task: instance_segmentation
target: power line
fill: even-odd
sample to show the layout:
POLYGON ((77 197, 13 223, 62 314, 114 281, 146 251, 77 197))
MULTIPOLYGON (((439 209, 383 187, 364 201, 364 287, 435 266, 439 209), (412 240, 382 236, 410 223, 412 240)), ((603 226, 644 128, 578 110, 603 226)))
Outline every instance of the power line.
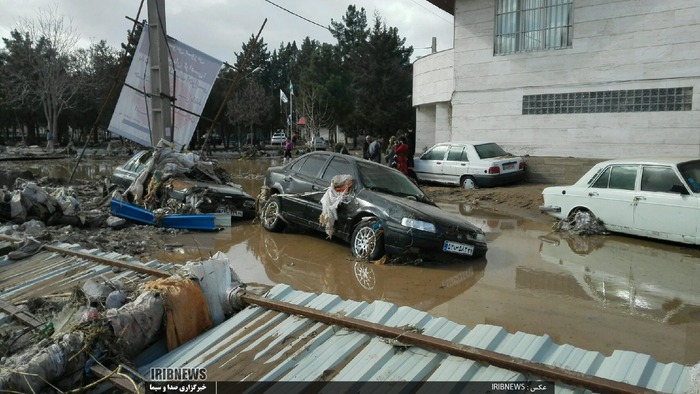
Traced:
POLYGON ((445 19, 428 8, 419 3, 415 0, 411 0, 412 2, 429 12, 446 22, 452 24, 454 23, 445 19))
POLYGON ((281 9, 295 16, 308 22, 318 26, 332 33, 331 29, 307 18, 300 15, 277 4, 269 0, 264 0, 267 2, 272 5, 281 9))

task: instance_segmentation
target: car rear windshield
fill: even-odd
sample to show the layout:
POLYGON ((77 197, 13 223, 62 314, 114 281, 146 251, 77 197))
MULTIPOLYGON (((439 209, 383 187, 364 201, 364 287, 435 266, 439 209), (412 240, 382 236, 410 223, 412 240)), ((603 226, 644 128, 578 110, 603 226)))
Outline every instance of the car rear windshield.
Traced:
POLYGON ((475 145, 475 149, 480 158, 483 159, 505 156, 509 156, 509 154, 503 150, 500 146, 495 143, 486 143, 488 144, 475 145))

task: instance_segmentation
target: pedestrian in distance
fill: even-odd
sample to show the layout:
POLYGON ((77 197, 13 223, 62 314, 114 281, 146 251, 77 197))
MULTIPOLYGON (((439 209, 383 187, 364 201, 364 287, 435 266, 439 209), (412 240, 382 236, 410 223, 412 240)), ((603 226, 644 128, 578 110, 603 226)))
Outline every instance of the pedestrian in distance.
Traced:
POLYGON ((381 163, 381 147, 380 140, 381 139, 377 138, 370 143, 368 150, 368 156, 369 160, 379 163, 381 163))
POLYGON ((344 143, 339 142, 337 143, 336 143, 334 151, 338 153, 345 154, 349 154, 349 152, 347 148, 344 143))
POLYGON ((408 168, 413 168, 414 164, 415 149, 416 141, 416 136, 414 131, 412 127, 409 127, 406 136, 408 148, 407 158, 408 160, 408 168))
POLYGON ((369 147, 372 141, 372 137, 369 135, 368 134, 365 138, 365 139, 362 150, 363 150, 363 158, 365 159, 369 159, 369 147))
POLYGON ((385 160, 387 165, 391 167, 395 167, 395 160, 394 147, 397 141, 398 141, 396 136, 391 136, 389 140, 387 148, 385 154, 385 160))
POLYGON ((396 157, 396 168, 404 174, 408 174, 408 162, 407 157, 409 148, 405 136, 398 137, 398 141, 394 148, 394 152, 396 157))
POLYGON ((53 142, 53 135, 51 131, 52 130, 48 130, 46 134, 47 143, 45 151, 48 152, 53 152, 54 145, 53 142))
POLYGON ((292 152, 293 146, 294 145, 290 139, 286 139, 285 141, 284 148, 284 158, 283 160, 285 163, 291 160, 292 156, 292 152))

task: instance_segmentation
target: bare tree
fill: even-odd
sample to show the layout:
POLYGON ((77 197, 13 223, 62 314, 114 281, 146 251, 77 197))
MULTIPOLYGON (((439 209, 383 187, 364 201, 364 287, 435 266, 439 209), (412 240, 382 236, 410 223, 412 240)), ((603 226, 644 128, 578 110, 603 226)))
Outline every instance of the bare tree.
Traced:
POLYGON ((53 132, 56 139, 60 140, 58 125, 58 119, 62 112, 71 107, 76 93, 80 88, 80 82, 83 65, 80 60, 73 52, 80 38, 70 20, 66 21, 63 15, 59 15, 57 4, 52 8, 38 11, 35 19, 22 18, 17 21, 17 30, 21 36, 26 38, 32 47, 19 61, 24 64, 24 68, 16 68, 13 80, 18 84, 15 90, 18 94, 14 99, 26 102, 33 102, 40 103, 47 123, 47 128, 53 132))
MULTIPOLYGON (((227 110, 226 114, 230 124, 247 126, 249 133, 253 133, 254 125, 259 125, 272 106, 269 99, 265 94, 264 87, 256 82, 249 82, 240 89, 227 104, 227 110)), ((239 135, 239 143, 242 137, 239 135)))
MULTIPOLYGON (((319 135, 321 128, 326 127, 330 129, 334 124, 334 117, 329 105, 328 101, 323 98, 319 91, 314 85, 304 90, 297 101, 297 113, 305 118, 308 135, 303 136, 308 139, 312 135, 319 135)), ((330 135, 329 130, 329 140, 331 140, 330 135)))

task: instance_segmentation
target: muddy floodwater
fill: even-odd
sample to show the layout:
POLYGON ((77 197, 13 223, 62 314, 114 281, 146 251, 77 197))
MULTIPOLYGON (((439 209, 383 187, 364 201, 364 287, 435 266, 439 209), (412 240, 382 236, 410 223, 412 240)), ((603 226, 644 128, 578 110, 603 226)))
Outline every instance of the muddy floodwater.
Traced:
MULTIPOLYGON (((433 262, 422 266, 377 265, 353 260, 348 245, 338 241, 326 239, 324 234, 280 234, 267 232, 254 222, 237 222, 231 227, 215 233, 185 233, 172 240, 159 257, 163 261, 185 262, 210 256, 219 251, 227 255, 233 268, 246 284, 265 287, 284 282, 299 290, 320 293, 333 293, 347 299, 367 301, 382 300, 418 309, 472 327, 478 324, 490 324, 504 327, 508 331, 550 336, 554 343, 567 344, 609 355, 615 350, 629 350, 651 355, 659 362, 676 362, 689 365, 700 362, 700 251, 696 248, 615 235, 580 238, 552 234, 548 225, 477 210, 471 211, 454 202, 441 204, 442 208, 465 217, 486 232, 489 249, 486 258, 456 263, 433 262)), ((279 165, 279 160, 227 160, 222 163, 249 194, 257 195, 262 182, 262 174, 269 165, 279 165)), ((111 172, 110 164, 85 164, 77 172, 82 179, 111 172)))

